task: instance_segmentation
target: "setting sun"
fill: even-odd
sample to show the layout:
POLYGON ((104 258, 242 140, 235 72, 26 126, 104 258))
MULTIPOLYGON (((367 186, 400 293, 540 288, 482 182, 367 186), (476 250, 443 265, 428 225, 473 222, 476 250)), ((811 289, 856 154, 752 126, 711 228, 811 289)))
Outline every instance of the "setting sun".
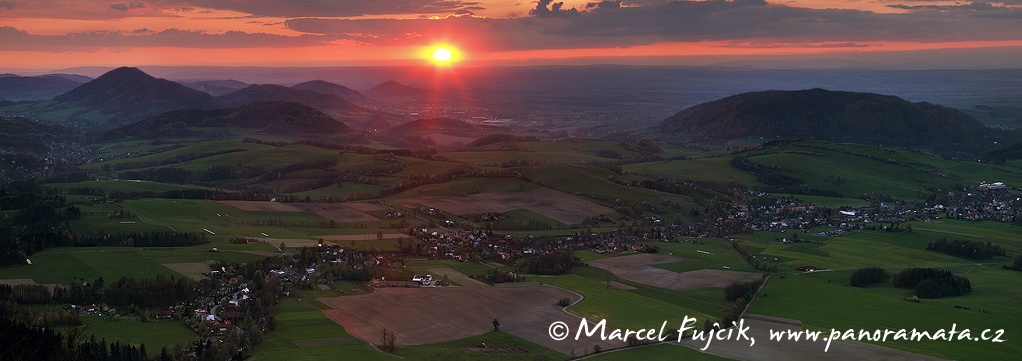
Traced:
POLYGON ((425 49, 423 56, 425 58, 437 66, 448 66, 458 62, 462 59, 462 53, 458 48, 444 44, 436 44, 425 49))
POLYGON ((451 51, 446 48, 439 48, 434 50, 432 54, 434 60, 438 62, 447 62, 451 60, 452 56, 451 51))

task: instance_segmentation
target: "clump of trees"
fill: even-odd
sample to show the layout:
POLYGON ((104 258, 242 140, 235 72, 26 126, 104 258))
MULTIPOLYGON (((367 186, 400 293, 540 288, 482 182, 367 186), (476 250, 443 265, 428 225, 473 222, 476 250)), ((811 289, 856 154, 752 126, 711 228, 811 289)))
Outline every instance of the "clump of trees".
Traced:
POLYGON ((1018 255, 1020 256, 1016 256, 1012 264, 1011 265, 1007 265, 1001 266, 1005 269, 1013 270, 1018 271, 1022 271, 1022 255, 1018 255))
POLYGON ((556 252, 545 254, 522 258, 519 261, 518 267, 530 274, 549 275, 560 275, 569 271, 572 267, 584 265, 580 258, 574 257, 568 252, 556 252))
POLYGON ((878 283, 886 282, 891 279, 891 274, 886 269, 875 266, 860 268, 854 271, 850 279, 850 285, 854 287, 864 287, 878 283))
POLYGON ((504 272, 494 268, 487 273, 474 275, 472 277, 489 284, 520 282, 525 281, 524 277, 520 276, 513 272, 504 272))
POLYGON ((926 249, 966 258, 979 260, 980 259, 987 259, 996 256, 1002 256, 1006 255, 1005 250, 1001 247, 988 242, 985 243, 974 241, 958 239, 949 240, 946 238, 940 238, 930 242, 926 249))
POLYGON ((144 278, 140 279, 124 277, 112 282, 107 282, 101 277, 89 282, 74 282, 66 286, 57 286, 53 292, 52 299, 62 303, 79 304, 108 303, 112 306, 125 306, 134 305, 140 308, 148 308, 167 307, 192 300, 195 296, 195 283, 183 277, 170 277, 158 276, 154 278, 144 278))
POLYGON ((755 281, 743 282, 733 282, 725 287, 725 300, 735 302, 740 298, 747 300, 752 300, 755 294, 758 290, 762 282, 756 279, 755 281))
POLYGON ((972 291, 970 282, 967 278, 953 274, 951 271, 945 269, 929 268, 910 268, 899 273, 893 277, 892 282, 895 287, 913 289, 913 294, 920 298, 938 298, 963 295, 972 291))

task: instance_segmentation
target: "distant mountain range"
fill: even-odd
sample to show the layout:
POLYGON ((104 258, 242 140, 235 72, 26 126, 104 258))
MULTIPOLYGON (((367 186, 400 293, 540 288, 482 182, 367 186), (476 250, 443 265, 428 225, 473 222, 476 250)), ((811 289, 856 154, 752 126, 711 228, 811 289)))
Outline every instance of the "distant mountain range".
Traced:
POLYGON ((344 112, 365 110, 335 95, 271 84, 259 84, 250 86, 217 98, 219 106, 234 106, 258 100, 280 100, 301 103, 322 110, 335 110, 344 112))
POLYGON ((183 82, 178 82, 181 84, 192 89, 198 90, 214 96, 221 96, 231 93, 249 86, 249 84, 240 81, 232 80, 203 80, 205 81, 183 82))
POLYGON ((661 122, 655 130, 669 138, 699 141, 725 142, 743 139, 815 139, 889 146, 923 148, 941 152, 966 152, 975 153, 993 148, 997 142, 1012 138, 1009 132, 985 127, 982 123, 958 110, 925 102, 913 103, 897 97, 877 94, 810 89, 797 91, 768 91, 744 93, 690 107, 661 122))
POLYGON ((362 102, 370 101, 356 91, 336 84, 318 81, 302 83, 295 87, 264 84, 249 85, 245 83, 231 80, 190 82, 184 84, 153 77, 136 68, 122 67, 110 71, 84 84, 79 84, 60 76, 51 76, 27 78, 14 76, 0 77, 0 81, 47 81, 55 83, 70 83, 65 91, 49 100, 28 104, 8 104, 4 110, 14 114, 25 113, 58 123, 67 122, 81 124, 89 128, 109 129, 139 121, 171 110, 229 108, 256 101, 274 100, 301 103, 323 111, 329 111, 341 116, 372 114, 378 111, 356 105, 346 99, 362 102))
POLYGON ((366 95, 372 98, 379 99, 385 99, 401 97, 424 97, 430 94, 428 90, 411 87, 395 81, 387 81, 372 88, 367 91, 366 95))
POLYGON ((117 128, 106 133, 104 138, 113 139, 128 137, 138 139, 192 136, 203 134, 203 128, 236 127, 255 130, 260 133, 271 134, 335 134, 353 132, 348 126, 309 106, 293 102, 270 100, 260 100, 225 109, 191 109, 170 111, 138 122, 117 128))
POLYGON ((0 74, 0 100, 15 101, 39 101, 51 99, 56 96, 62 94, 92 79, 82 76, 63 74, 55 74, 27 77, 10 74, 0 74))
POLYGON ((354 104, 366 104, 371 101, 359 92, 344 86, 337 84, 320 80, 314 80, 295 85, 291 88, 302 90, 312 91, 317 93, 334 95, 354 104))

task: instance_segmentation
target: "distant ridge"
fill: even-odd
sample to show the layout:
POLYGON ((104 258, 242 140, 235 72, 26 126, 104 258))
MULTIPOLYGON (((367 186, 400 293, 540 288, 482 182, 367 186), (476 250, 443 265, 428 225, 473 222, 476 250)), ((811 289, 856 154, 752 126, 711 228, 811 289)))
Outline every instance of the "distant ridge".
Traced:
POLYGON ((117 128, 106 133, 105 137, 109 139, 128 137, 139 139, 197 135, 202 133, 192 128, 226 127, 230 126, 251 129, 271 134, 332 134, 353 132, 348 126, 309 106, 293 102, 272 101, 256 101, 225 109, 197 109, 177 110, 154 116, 139 122, 117 128))
POLYGON ((963 152, 976 153, 993 147, 996 141, 1009 138, 1009 133, 986 127, 979 121, 958 110, 928 103, 912 103, 894 96, 876 94, 811 89, 795 91, 768 91, 744 93, 690 107, 661 122, 655 129, 670 138, 722 142, 750 138, 777 139, 804 139, 809 138, 877 145, 925 148, 941 152, 963 152))
POLYGON ((363 109, 335 95, 271 84, 258 84, 249 86, 218 98, 218 104, 226 107, 239 105, 254 101, 265 100, 275 100, 301 103, 321 110, 330 109, 342 111, 362 111, 363 109))
POLYGON ((366 95, 372 98, 383 99, 398 97, 421 97, 431 95, 428 90, 411 87, 392 80, 383 83, 372 88, 367 91, 366 95))
POLYGON ((240 81, 232 80, 202 80, 204 81, 182 82, 179 83, 192 89, 198 90, 214 96, 222 96, 249 86, 249 84, 240 81))
POLYGON ((321 80, 312 80, 295 85, 291 88, 302 90, 312 91, 323 94, 328 94, 337 96, 349 102, 356 104, 361 104, 367 102, 369 99, 359 92, 345 86, 321 80))
POLYGON ((85 77, 77 78, 73 78, 55 75, 45 75, 29 77, 25 77, 12 74, 2 74, 0 77, 0 100, 17 101, 34 101, 47 100, 71 90, 87 81, 75 81, 85 77))

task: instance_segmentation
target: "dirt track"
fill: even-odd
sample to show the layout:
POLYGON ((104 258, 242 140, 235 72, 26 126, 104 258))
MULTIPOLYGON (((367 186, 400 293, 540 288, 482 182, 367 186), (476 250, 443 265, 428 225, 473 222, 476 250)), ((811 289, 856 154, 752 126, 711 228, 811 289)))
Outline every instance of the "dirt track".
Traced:
MULTIPOLYGON (((584 349, 591 350, 595 343, 584 338, 580 341, 567 340, 555 341, 549 337, 548 328, 555 321, 565 322, 574 332, 581 319, 564 311, 555 303, 562 298, 568 298, 574 302, 580 298, 577 294, 550 286, 523 286, 519 287, 493 287, 479 288, 457 287, 435 288, 383 288, 372 294, 345 296, 318 299, 335 309, 323 311, 333 320, 343 325, 348 332, 361 339, 376 344, 380 343, 380 335, 384 327, 393 329, 397 337, 396 342, 398 346, 429 344, 456 340, 492 331, 492 320, 499 319, 501 330, 569 355, 573 350, 580 355, 584 349)), ((602 348, 623 346, 620 342, 600 342, 602 348)))
POLYGON ((634 255, 607 258, 589 261, 590 265, 607 270, 624 279, 656 287, 675 290, 692 290, 706 288, 722 288, 735 281, 748 281, 757 280, 762 276, 758 273, 717 270, 700 270, 681 273, 674 272, 650 266, 650 264, 657 264, 684 261, 684 258, 666 255, 654 254, 638 254, 634 255))
POLYGON ((328 219, 343 223, 370 222, 375 222, 380 220, 364 211, 383 210, 383 208, 377 205, 361 203, 287 203, 263 201, 217 201, 220 203, 234 207, 244 211, 265 212, 312 212, 328 219))
POLYGON ((455 214, 461 214, 495 212, 505 212, 517 209, 527 209, 541 214, 566 224, 576 224, 581 222, 587 217, 615 213, 612 209, 599 205, 584 198, 545 188, 541 188, 525 192, 504 192, 477 194, 467 196, 449 197, 414 198, 401 200, 401 202, 410 203, 436 208, 455 214))

